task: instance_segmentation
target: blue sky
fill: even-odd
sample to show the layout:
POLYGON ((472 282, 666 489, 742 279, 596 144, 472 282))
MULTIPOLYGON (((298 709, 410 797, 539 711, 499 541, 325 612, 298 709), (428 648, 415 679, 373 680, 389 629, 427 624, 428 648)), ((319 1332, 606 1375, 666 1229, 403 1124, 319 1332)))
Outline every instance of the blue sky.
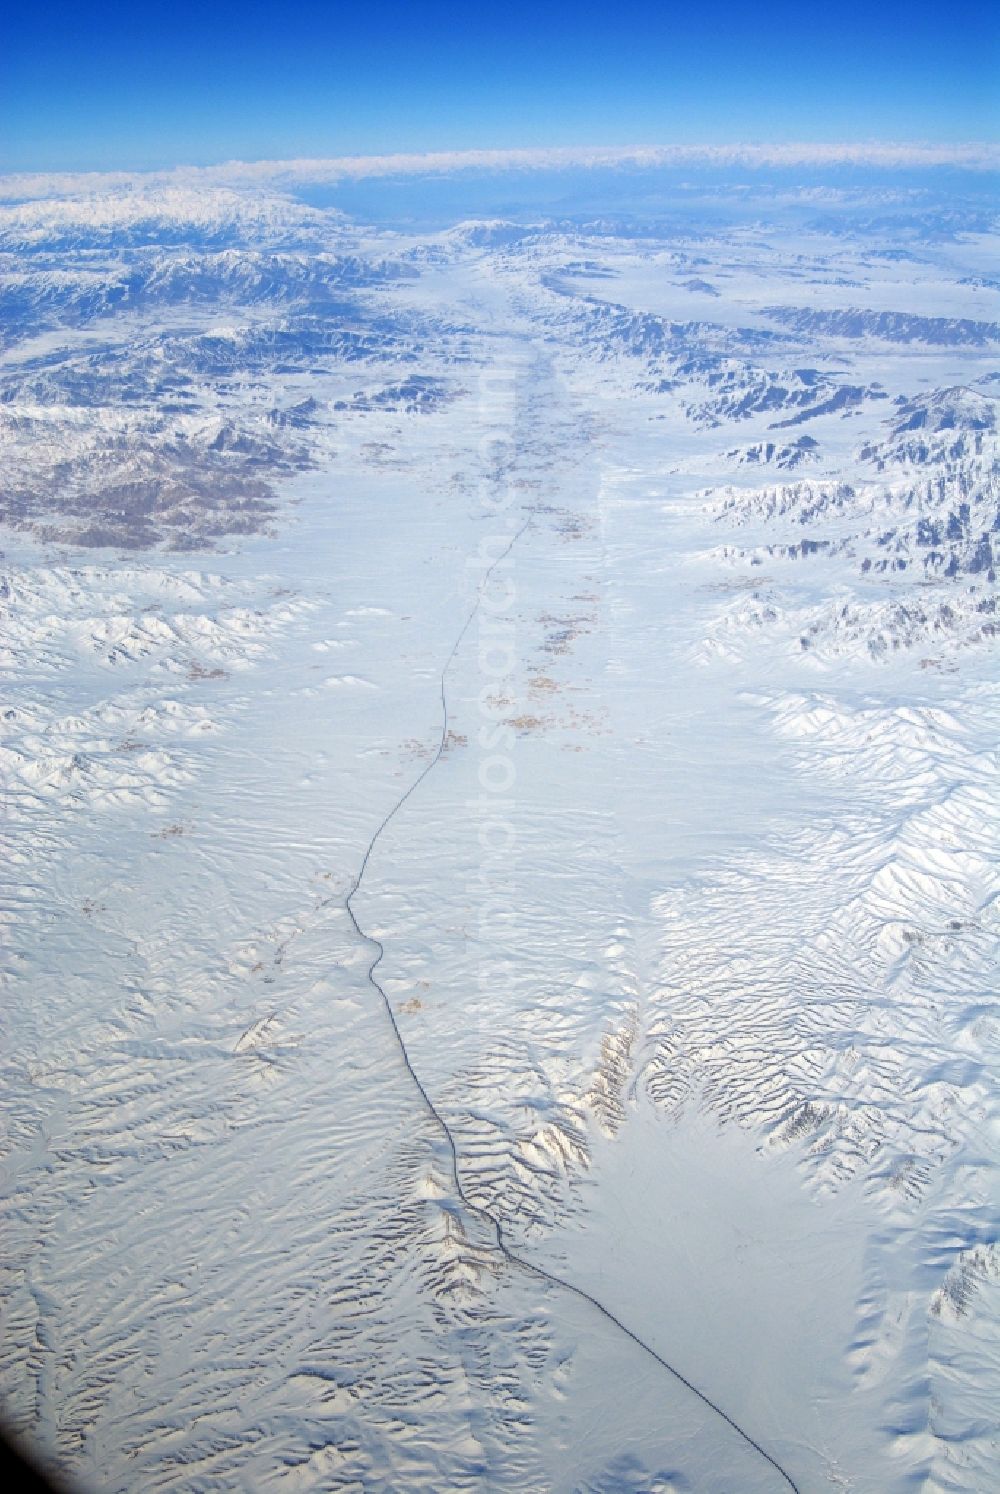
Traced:
POLYGON ((527 4, 520 0, 458 5, 441 0, 243 3, 141 0, 129 4, 51 3, 8 11, 0 60, 0 169, 144 168, 225 160, 486 147, 683 142, 916 139, 946 142, 997 138, 1000 90, 999 5, 970 0, 865 0, 777 0, 770 4, 685 3, 527 4))

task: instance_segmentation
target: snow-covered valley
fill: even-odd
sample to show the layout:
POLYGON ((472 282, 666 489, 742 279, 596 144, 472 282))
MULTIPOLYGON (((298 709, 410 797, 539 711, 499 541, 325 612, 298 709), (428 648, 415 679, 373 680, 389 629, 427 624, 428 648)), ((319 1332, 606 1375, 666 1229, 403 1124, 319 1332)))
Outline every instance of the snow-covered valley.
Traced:
POLYGON ((278 193, 208 187, 0 202, 4 838, 2 1404, 7 1423, 81 1489, 664 1491, 987 1491, 1000 1477, 1000 1248, 997 1235, 998 659, 1000 308, 995 236, 956 212, 888 227, 869 210, 788 217, 762 199, 759 216, 656 230, 613 220, 475 221, 440 229, 370 227, 278 193))

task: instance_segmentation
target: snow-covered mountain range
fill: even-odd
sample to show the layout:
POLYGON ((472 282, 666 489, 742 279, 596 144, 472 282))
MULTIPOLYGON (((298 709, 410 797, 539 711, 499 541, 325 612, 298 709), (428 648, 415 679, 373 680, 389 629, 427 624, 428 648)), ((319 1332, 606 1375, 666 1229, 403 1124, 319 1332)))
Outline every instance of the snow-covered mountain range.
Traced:
POLYGON ((996 1235, 1000 445, 1000 290, 991 210, 944 186, 822 187, 800 184, 678 186, 678 203, 517 209, 438 224, 349 216, 329 179, 299 163, 270 175, 10 185, 0 201, 0 516, 6 883, 4 899, 2 1410, 56 1472, 90 1489, 686 1490, 986 1491, 1000 1475, 992 1402, 1000 1389, 1000 1248, 996 1235))

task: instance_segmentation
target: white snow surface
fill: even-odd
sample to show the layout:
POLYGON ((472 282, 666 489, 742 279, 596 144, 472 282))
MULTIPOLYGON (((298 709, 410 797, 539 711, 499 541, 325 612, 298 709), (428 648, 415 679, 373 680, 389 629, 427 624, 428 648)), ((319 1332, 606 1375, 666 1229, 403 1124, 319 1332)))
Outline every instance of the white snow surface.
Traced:
POLYGON ((665 1491, 987 1491, 1000 1483, 1000 1248, 997 1231, 1000 849, 997 406, 995 240, 978 230, 926 236, 916 272, 877 226, 840 233, 777 221, 637 237, 615 229, 488 223, 431 235, 345 227, 338 214, 189 186, 106 207, 98 196, 4 209, 11 284, 35 297, 0 363, 0 434, 25 497, 3 529, 3 839, 2 1415, 53 1470, 82 1489, 665 1491), (132 548, 76 543, 59 504, 128 504, 138 441, 152 483, 207 444, 270 473, 268 529, 171 546, 145 528, 132 548), (226 258, 227 310, 181 297, 63 315, 68 264, 34 260, 49 235, 88 229, 86 276, 120 284, 121 265, 101 258, 124 225, 160 286, 181 252, 189 288, 209 221, 253 234, 257 259, 226 258), (351 253, 352 308, 323 311, 337 337, 317 341, 311 256, 351 253), (910 316, 796 325, 764 316, 774 306, 910 316), (181 410, 156 380, 172 358, 195 370, 181 410), (104 379, 110 366, 146 391, 123 405, 104 379))

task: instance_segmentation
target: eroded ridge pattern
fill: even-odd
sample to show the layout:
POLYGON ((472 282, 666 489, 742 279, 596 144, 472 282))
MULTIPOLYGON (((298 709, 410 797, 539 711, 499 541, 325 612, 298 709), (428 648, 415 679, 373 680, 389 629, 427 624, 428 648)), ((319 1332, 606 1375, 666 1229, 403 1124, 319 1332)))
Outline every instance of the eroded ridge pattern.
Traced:
POLYGON ((751 190, 717 187, 665 211, 537 212, 368 223, 284 189, 60 181, 0 199, 3 888, 2 1399, 4 1417, 55 1472, 85 1488, 595 1491, 985 1491, 999 1480, 1000 1258, 996 1227, 998 724, 997 614, 1000 295, 991 218, 954 188, 751 190))

